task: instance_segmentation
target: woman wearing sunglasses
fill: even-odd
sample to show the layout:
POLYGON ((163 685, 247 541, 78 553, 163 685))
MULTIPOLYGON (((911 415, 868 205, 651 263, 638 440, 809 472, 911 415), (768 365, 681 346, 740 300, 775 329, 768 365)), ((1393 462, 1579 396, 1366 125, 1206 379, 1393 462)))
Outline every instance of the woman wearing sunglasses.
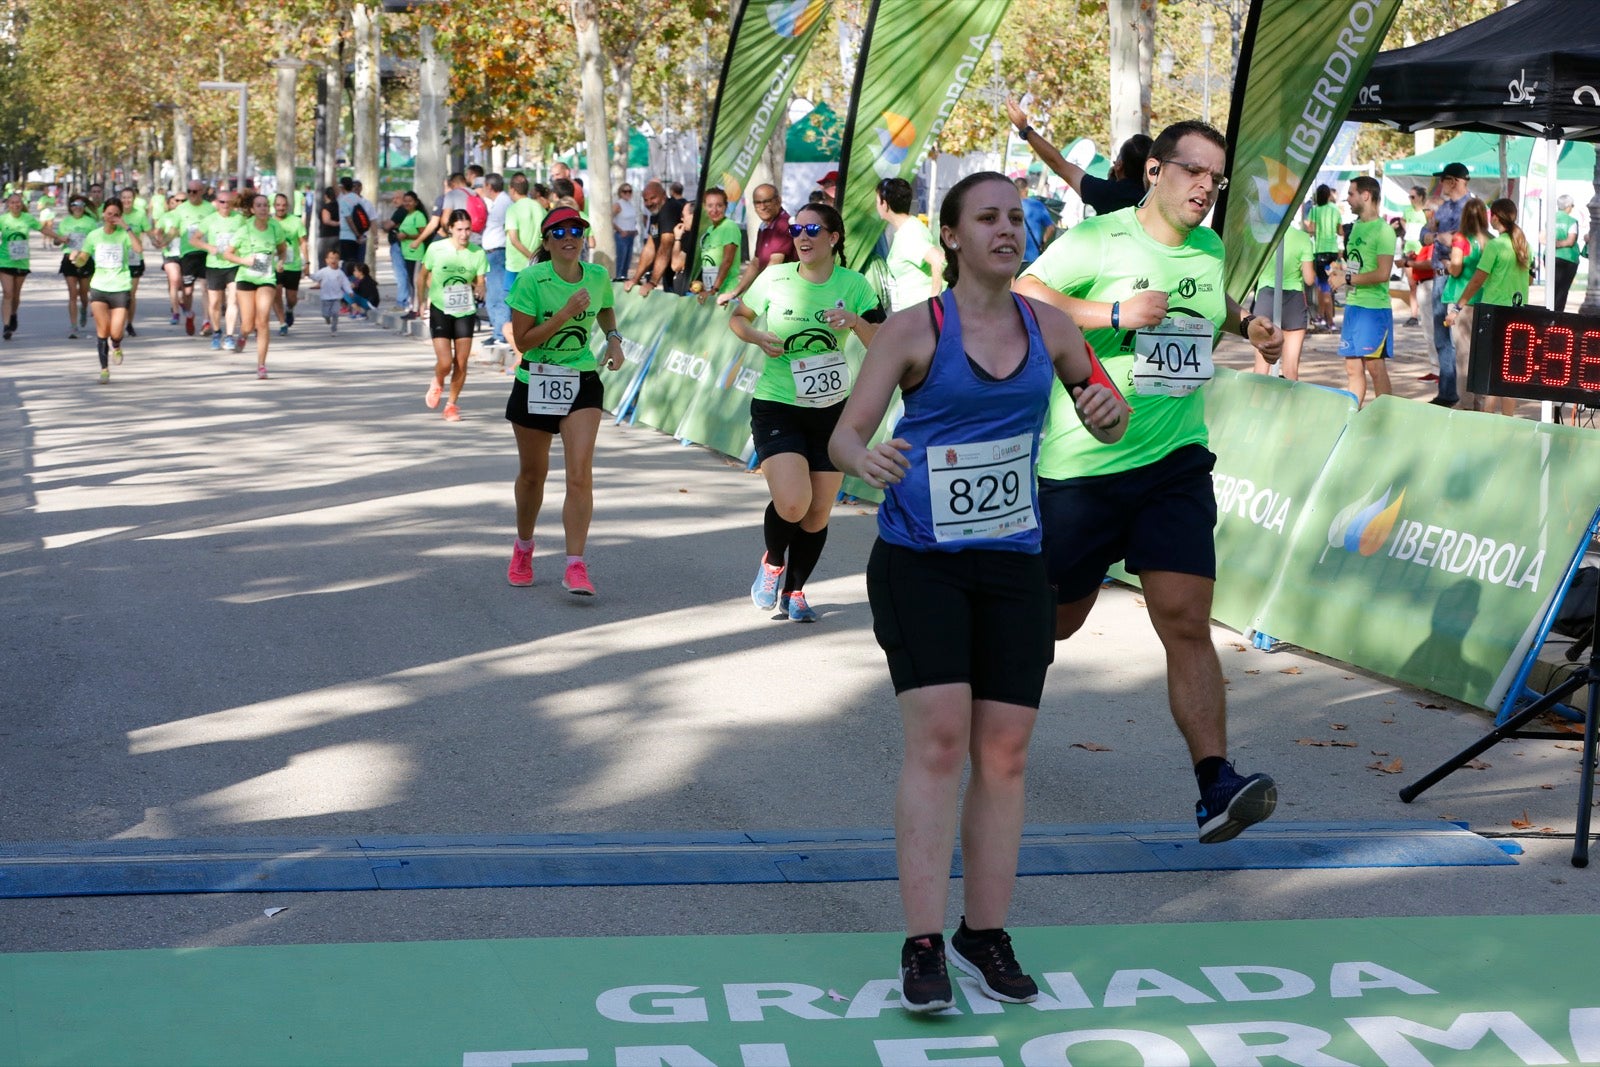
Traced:
POLYGON ((514 484, 517 536, 506 575, 513 586, 532 586, 533 537, 549 471, 551 442, 556 433, 562 437, 566 485, 562 513, 567 557, 561 586, 573 595, 594 596, 595 590, 583 558, 593 509, 593 458, 604 392, 589 339, 596 324, 607 333, 605 369, 618 370, 624 363, 621 335, 617 332, 612 284, 603 265, 581 262, 589 225, 573 208, 557 207, 542 220, 542 247, 535 262, 519 273, 509 299, 515 348, 523 354, 507 404, 506 417, 512 424, 519 455, 519 470, 514 484))
POLYGON ((875 290, 861 274, 843 267, 843 223, 837 211, 827 204, 810 204, 796 212, 790 227, 798 261, 775 264, 758 275, 743 298, 730 301, 732 330, 741 340, 759 347, 768 357, 751 401, 752 435, 772 499, 763 518, 766 549, 751 589, 752 601, 763 611, 779 607, 792 622, 815 622, 819 616, 807 603, 803 587, 820 558, 827 536, 827 525, 843 477, 828 456, 828 443, 851 387, 851 371, 842 349, 851 331, 867 345, 885 317, 875 290), (766 317, 766 329, 756 327, 761 316, 766 317))
POLYGON ((448 239, 431 243, 416 271, 414 309, 420 316, 425 304, 430 312, 429 326, 436 357, 434 379, 425 394, 425 404, 430 410, 438 407, 446 376, 450 375, 450 393, 442 414, 446 421, 460 421, 458 402, 464 385, 476 321, 477 302, 483 299, 488 266, 486 253, 478 246, 469 246, 472 219, 466 209, 452 209, 446 223, 448 239))
POLYGON ((953 1003, 946 959, 972 976, 991 999, 1016 1003, 1034 1001, 1038 987, 1017 963, 1004 927, 1015 877, 1023 821, 1027 751, 1053 649, 1054 603, 1044 564, 1034 463, 1057 380, 1074 397, 1077 418, 1099 442, 1118 441, 1127 427, 1127 408, 1093 358, 1078 327, 1063 312, 1010 290, 1025 249, 1025 218, 1018 190, 1003 174, 985 171, 960 180, 945 196, 939 217, 947 292, 891 316, 870 349, 833 439, 832 452, 840 467, 887 491, 866 575, 875 635, 886 653, 906 735, 895 810, 897 862, 907 932, 901 955, 902 1002, 910 1012, 938 1012, 953 1003), (970 758, 971 774, 961 815, 964 917, 947 947, 943 937, 962 774, 970 758), (868 447, 898 386, 906 405, 893 439, 868 447))

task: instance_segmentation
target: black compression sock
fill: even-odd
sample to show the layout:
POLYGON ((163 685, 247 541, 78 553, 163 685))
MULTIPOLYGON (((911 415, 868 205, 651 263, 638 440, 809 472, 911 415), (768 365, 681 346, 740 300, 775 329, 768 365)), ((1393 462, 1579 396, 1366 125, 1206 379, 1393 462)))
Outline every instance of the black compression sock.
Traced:
POLYGON ((1223 757, 1207 757, 1195 764, 1194 771, 1198 784, 1202 792, 1214 784, 1224 770, 1230 766, 1229 762, 1223 757))
POLYGON ((797 528, 789 551, 789 565, 785 579, 784 591, 803 590, 806 582, 820 559, 827 537, 828 529, 825 525, 820 531, 810 532, 797 528))
POLYGON ((775 506, 770 502, 765 512, 763 526, 766 551, 765 561, 771 566, 783 566, 791 543, 801 532, 799 522, 788 522, 780 517, 775 506))

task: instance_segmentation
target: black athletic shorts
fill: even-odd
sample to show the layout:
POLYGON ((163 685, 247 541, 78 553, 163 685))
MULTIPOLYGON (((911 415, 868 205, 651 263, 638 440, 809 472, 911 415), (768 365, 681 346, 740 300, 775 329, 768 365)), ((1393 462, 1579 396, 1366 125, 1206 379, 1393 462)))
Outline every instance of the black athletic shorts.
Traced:
POLYGON ((277 284, 286 291, 299 289, 302 278, 302 271, 297 271, 280 270, 277 274, 277 284))
POLYGON ((30 272, 30 268, 4 267, 0 267, 0 274, 18 277, 24 277, 28 276, 30 272))
POLYGON ((139 263, 129 264, 129 268, 130 277, 134 279, 142 278, 145 273, 146 265, 143 261, 139 263))
POLYGON ((1119 473, 1062 480, 1039 479, 1039 496, 1046 567, 1059 604, 1075 602, 1096 591, 1112 564, 1121 559, 1129 572, 1168 571, 1215 579, 1214 529, 1218 514, 1211 476, 1216 457, 1201 444, 1189 444, 1148 465, 1119 473))
POLYGON ((92 259, 88 261, 80 268, 73 262, 70 253, 63 255, 59 273, 68 278, 82 278, 86 279, 92 277, 95 267, 92 259))
POLYGON ((239 268, 235 266, 224 268, 217 268, 205 267, 205 274, 206 287, 208 291, 225 291, 228 285, 234 283, 239 268))
POLYGON ((474 335, 477 320, 474 314, 459 316, 451 315, 430 303, 429 329, 431 338, 453 340, 469 338, 474 335))
POLYGON ((258 289, 267 288, 276 288, 276 282, 266 282, 236 281, 236 288, 238 292, 252 292, 258 289))
POLYGON ((970 549, 954 552, 920 551, 877 540, 870 552, 866 575, 875 638, 885 651, 895 692, 943 684, 970 684, 973 698, 1037 708, 1054 650, 1054 605, 1047 585, 1043 555, 1024 552, 970 549))
POLYGON ((130 291, 112 292, 105 292, 91 287, 89 291, 89 303, 105 303, 110 309, 129 309, 132 295, 130 291))
POLYGON ((206 277, 206 270, 205 261, 208 255, 203 251, 196 251, 185 253, 179 259, 183 286, 191 286, 206 277))
POLYGON ((828 454, 828 442, 845 405, 845 400, 825 408, 808 408, 776 401, 752 399, 750 409, 753 441, 757 456, 762 461, 779 454, 794 453, 805 456, 812 473, 837 472, 828 454))
MULTIPOLYGON (((516 425, 558 435, 564 416, 529 414, 528 409, 528 384, 519 380, 515 380, 507 402, 505 419, 516 425)), ((587 409, 602 409, 604 386, 596 371, 581 371, 579 377, 577 396, 569 413, 587 409)))

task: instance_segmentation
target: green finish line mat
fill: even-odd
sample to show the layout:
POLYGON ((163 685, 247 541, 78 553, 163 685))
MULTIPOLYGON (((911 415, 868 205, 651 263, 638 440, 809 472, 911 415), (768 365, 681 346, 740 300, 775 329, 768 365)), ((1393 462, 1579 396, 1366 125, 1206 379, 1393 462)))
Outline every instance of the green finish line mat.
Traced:
POLYGON ((988 1002, 964 979, 952 1010, 935 1017, 909 1017, 897 1003, 898 935, 894 933, 519 940, 19 954, 0 955, 0 1062, 10 1065, 440 1065, 484 1067, 563 1063, 641 1067, 774 1067, 939 1064, 1046 1067, 1298 1064, 1325 1067, 1600 1064, 1600 990, 1592 989, 1600 916, 1420 918, 1012 929, 1019 958, 1044 991, 1032 1006, 988 1002))
MULTIPOLYGON (((893 831, 886 828, 521 835, 510 834, 374 836, 353 838, 165 840, 0 844, 0 898, 168 893, 370 890, 534 886, 809 883, 896 879, 893 831)), ((1023 832, 1018 873, 1040 875, 1217 870, 1410 867, 1514 864, 1515 843, 1489 841, 1457 824, 1437 821, 1293 822, 1267 822, 1222 845, 1198 845, 1193 823, 1030 826, 1023 832)))

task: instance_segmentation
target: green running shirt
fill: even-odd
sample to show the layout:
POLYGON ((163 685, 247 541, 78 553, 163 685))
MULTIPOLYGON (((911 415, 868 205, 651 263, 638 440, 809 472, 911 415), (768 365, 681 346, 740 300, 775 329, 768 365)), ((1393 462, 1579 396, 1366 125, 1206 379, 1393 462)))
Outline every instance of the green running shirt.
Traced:
POLYGON ((784 345, 784 356, 766 359, 754 391, 754 398, 796 405, 797 399, 791 361, 829 353, 842 352, 849 330, 830 327, 821 319, 825 311, 842 306, 858 316, 871 311, 881 304, 870 283, 860 273, 835 265, 828 279, 820 284, 799 277, 800 262, 771 265, 760 273, 742 299, 758 319, 767 316, 767 330, 777 335, 784 345))
MULTIPOLYGON (((542 323, 563 306, 578 289, 586 289, 590 295, 589 306, 582 315, 569 321, 541 348, 524 353, 527 361, 571 367, 581 371, 596 371, 598 362, 590 346, 591 334, 600 310, 614 306, 614 291, 606 269, 598 263, 582 263, 583 273, 578 283, 569 282, 557 275, 553 261, 543 261, 532 265, 520 272, 507 301, 508 306, 531 317, 538 323, 542 323)), ((525 383, 529 381, 527 369, 519 365, 516 379, 525 383)))

